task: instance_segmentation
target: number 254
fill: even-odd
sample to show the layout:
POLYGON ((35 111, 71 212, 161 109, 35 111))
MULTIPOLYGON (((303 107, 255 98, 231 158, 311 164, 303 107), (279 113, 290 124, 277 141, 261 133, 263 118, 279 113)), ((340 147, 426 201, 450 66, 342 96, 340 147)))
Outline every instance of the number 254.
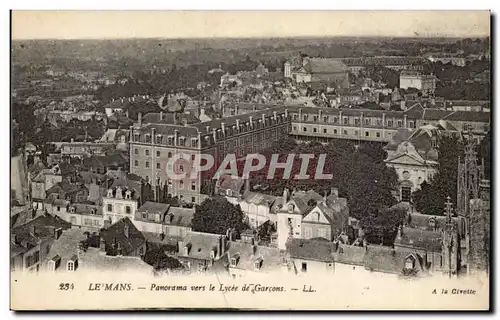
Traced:
POLYGON ((59 290, 73 290, 74 288, 74 284, 72 283, 60 283, 59 286, 59 290))

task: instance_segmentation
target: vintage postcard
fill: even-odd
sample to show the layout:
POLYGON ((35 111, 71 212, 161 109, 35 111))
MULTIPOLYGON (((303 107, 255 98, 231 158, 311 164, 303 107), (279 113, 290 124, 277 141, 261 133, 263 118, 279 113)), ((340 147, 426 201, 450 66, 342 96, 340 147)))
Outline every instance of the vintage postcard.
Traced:
POLYGON ((10 257, 12 310, 122 310, 145 309, 324 310, 490 310, 491 204, 491 102, 490 11, 13 11, 11 18, 11 138, 10 257))

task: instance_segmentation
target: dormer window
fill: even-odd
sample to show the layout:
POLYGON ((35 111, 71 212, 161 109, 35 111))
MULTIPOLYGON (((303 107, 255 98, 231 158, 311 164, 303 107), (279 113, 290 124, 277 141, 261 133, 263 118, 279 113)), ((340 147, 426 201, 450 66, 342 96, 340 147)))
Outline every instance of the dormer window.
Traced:
POLYGON ((75 211, 75 207, 71 207, 71 209, 70 209, 73 214, 75 211))
POLYGON ((288 212, 293 212, 294 210, 294 206, 295 205, 291 204, 289 205, 288 206, 288 212))
POLYGON ((113 190, 111 189, 109 189, 107 195, 108 198, 112 198, 113 196, 113 190))
POLYGON ((68 273, 69 272, 73 272, 77 269, 78 265, 78 262, 77 257, 75 254, 69 261, 68 259, 67 266, 66 265, 68 273))
POLYGON ((189 254, 189 245, 185 245, 183 249, 183 252, 185 256, 188 256, 189 254))
POLYGON ((125 194, 125 199, 131 199, 131 191, 129 190, 127 190, 125 194))
POLYGON ((236 254, 232 256, 231 259, 231 267, 236 267, 239 261, 239 254, 236 254))
POLYGON ((158 134, 157 136, 156 134, 156 144, 161 144, 162 142, 162 135, 158 134))
POLYGON ((415 261, 413 257, 411 256, 409 256, 405 261, 405 269, 411 270, 414 269, 415 265, 415 261))
POLYGON ((232 196, 232 190, 231 189, 227 189, 226 191, 226 195, 230 197, 232 196))
POLYGON ((167 142, 168 145, 173 145, 173 137, 169 136, 171 137, 168 137, 167 142))
POLYGON ((96 209, 91 209, 91 213, 90 211, 91 215, 95 215, 96 213, 96 209))
POLYGON ((145 142, 147 143, 151 143, 151 135, 150 134, 146 134, 145 137, 145 142))
POLYGON ((262 265, 263 260, 260 256, 256 261, 255 259, 254 266, 255 270, 260 270, 262 265))
POLYGON ((213 259, 211 260, 215 259, 215 250, 211 250, 210 253, 210 259, 213 259))

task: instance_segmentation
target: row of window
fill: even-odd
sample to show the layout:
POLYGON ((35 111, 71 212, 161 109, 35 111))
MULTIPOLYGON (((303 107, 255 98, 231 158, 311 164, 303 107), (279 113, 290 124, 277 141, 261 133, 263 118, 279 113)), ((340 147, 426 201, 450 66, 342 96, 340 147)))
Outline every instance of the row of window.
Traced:
MULTIPOLYGON (((125 213, 127 214, 131 214, 131 206, 127 206, 129 205, 125 206, 125 213)), ((107 204, 107 211, 109 212, 113 212, 113 205, 111 204, 107 204)))
MULTIPOLYGON (((224 132, 222 132, 222 128, 217 128, 215 132, 216 138, 220 138, 229 136, 243 132, 247 132, 252 130, 265 128, 266 124, 262 122, 260 117, 257 121, 257 118, 252 126, 248 121, 246 124, 240 124, 238 129, 236 125, 234 125, 225 127, 224 132)), ((189 146, 187 142, 188 139, 184 137, 179 137, 176 146, 198 147, 199 142, 197 138, 191 138, 189 146)), ((167 136, 165 140, 163 135, 159 134, 155 136, 155 143, 158 144, 174 145, 175 136, 167 136)), ((277 122, 272 118, 268 118, 266 119, 268 123, 273 124, 281 123, 285 119, 284 114, 277 117, 277 122)), ((143 135, 145 143, 152 143, 152 138, 151 134, 147 133, 143 135)), ((134 142, 141 142, 141 134, 137 132, 134 135, 134 142)))
MULTIPOLYGON (((382 119, 378 119, 364 118, 364 126, 375 126, 382 127, 383 123, 382 119)), ((348 125, 353 124, 356 126, 361 126, 361 118, 354 118, 354 121, 349 121, 349 117, 343 117, 343 122, 342 120, 343 125, 348 125)), ((332 119, 333 124, 339 124, 339 117, 335 116, 333 117, 327 116, 323 116, 323 122, 328 123, 330 122, 330 119, 332 119)), ((386 122, 386 126, 390 128, 394 127, 394 120, 388 119, 386 122)), ((396 120, 396 128, 403 128, 403 120, 396 120)), ((415 121, 408 121, 408 128, 415 128, 415 121)), ((309 119, 309 115, 303 115, 302 120, 306 123, 309 119)), ((320 116, 313 116, 312 119, 313 122, 318 122, 320 116)), ((296 114, 293 116, 293 120, 298 121, 300 116, 296 114)))
MULTIPOLYGON (((147 156, 151 155, 150 154, 150 150, 149 149, 145 149, 144 151, 144 155, 147 156)), ((158 150, 156 152, 156 157, 160 157, 161 156, 161 152, 162 151, 158 150)), ((137 155, 139 155, 139 149, 137 148, 134 149, 134 154, 137 155)), ((172 158, 173 154, 172 152, 168 152, 167 156, 169 157, 167 158, 172 158)), ((179 158, 182 159, 184 158, 184 154, 183 153, 179 153, 179 158)), ((194 161, 195 159, 195 154, 191 154, 191 160, 194 161)))
MULTIPOLYGON (((337 135, 340 134, 340 130, 342 133, 342 135, 348 135, 348 130, 343 130, 333 129, 333 134, 337 135)), ((369 131, 365 131, 364 134, 365 137, 372 137, 372 133, 369 131)), ((381 138, 381 132, 377 132, 379 131, 375 132, 375 136, 378 138, 381 138)), ((312 132, 314 133, 318 133, 318 128, 312 128, 312 132)), ((359 131, 358 130, 354 130, 354 135, 357 136, 359 135, 359 131)), ((327 134, 328 132, 329 131, 325 128, 324 128, 322 133, 327 134)), ((303 132, 308 132, 308 128, 307 127, 303 127, 303 132)), ((292 130, 297 131, 298 129, 295 125, 292 130)), ((390 135, 391 135, 391 133, 387 133, 390 135)))

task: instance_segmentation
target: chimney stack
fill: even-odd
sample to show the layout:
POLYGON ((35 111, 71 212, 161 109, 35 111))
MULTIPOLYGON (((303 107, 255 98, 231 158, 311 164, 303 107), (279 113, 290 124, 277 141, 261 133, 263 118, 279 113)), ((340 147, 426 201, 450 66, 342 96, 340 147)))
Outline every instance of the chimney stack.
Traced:
POLYGON ((276 122, 277 120, 277 112, 275 111, 273 111, 273 117, 276 122))
POLYGON ((129 238, 129 227, 130 226, 126 225, 124 227, 124 233, 125 237, 129 238))
POLYGON ((253 116, 249 116, 249 119, 250 125, 253 129, 253 116))
POLYGON ((221 122, 221 129, 224 136, 225 134, 225 123, 223 122, 221 122))
POLYGON ((138 115, 138 125, 141 126, 142 124, 142 113, 139 112, 138 115))
POLYGON ((210 127, 208 124, 206 127, 206 132, 209 133, 210 131, 210 127))
POLYGON ((283 204, 285 204, 288 200, 288 188, 285 187, 283 193, 283 204))
POLYGON ((99 247, 101 252, 105 252, 105 241, 103 237, 101 237, 99 243, 99 247))
POLYGON ((160 121, 164 120, 163 119, 163 111, 160 111, 160 121))
POLYGON ((338 190, 337 188, 333 188, 332 186, 331 191, 331 195, 333 195, 337 197, 338 197, 338 190))

